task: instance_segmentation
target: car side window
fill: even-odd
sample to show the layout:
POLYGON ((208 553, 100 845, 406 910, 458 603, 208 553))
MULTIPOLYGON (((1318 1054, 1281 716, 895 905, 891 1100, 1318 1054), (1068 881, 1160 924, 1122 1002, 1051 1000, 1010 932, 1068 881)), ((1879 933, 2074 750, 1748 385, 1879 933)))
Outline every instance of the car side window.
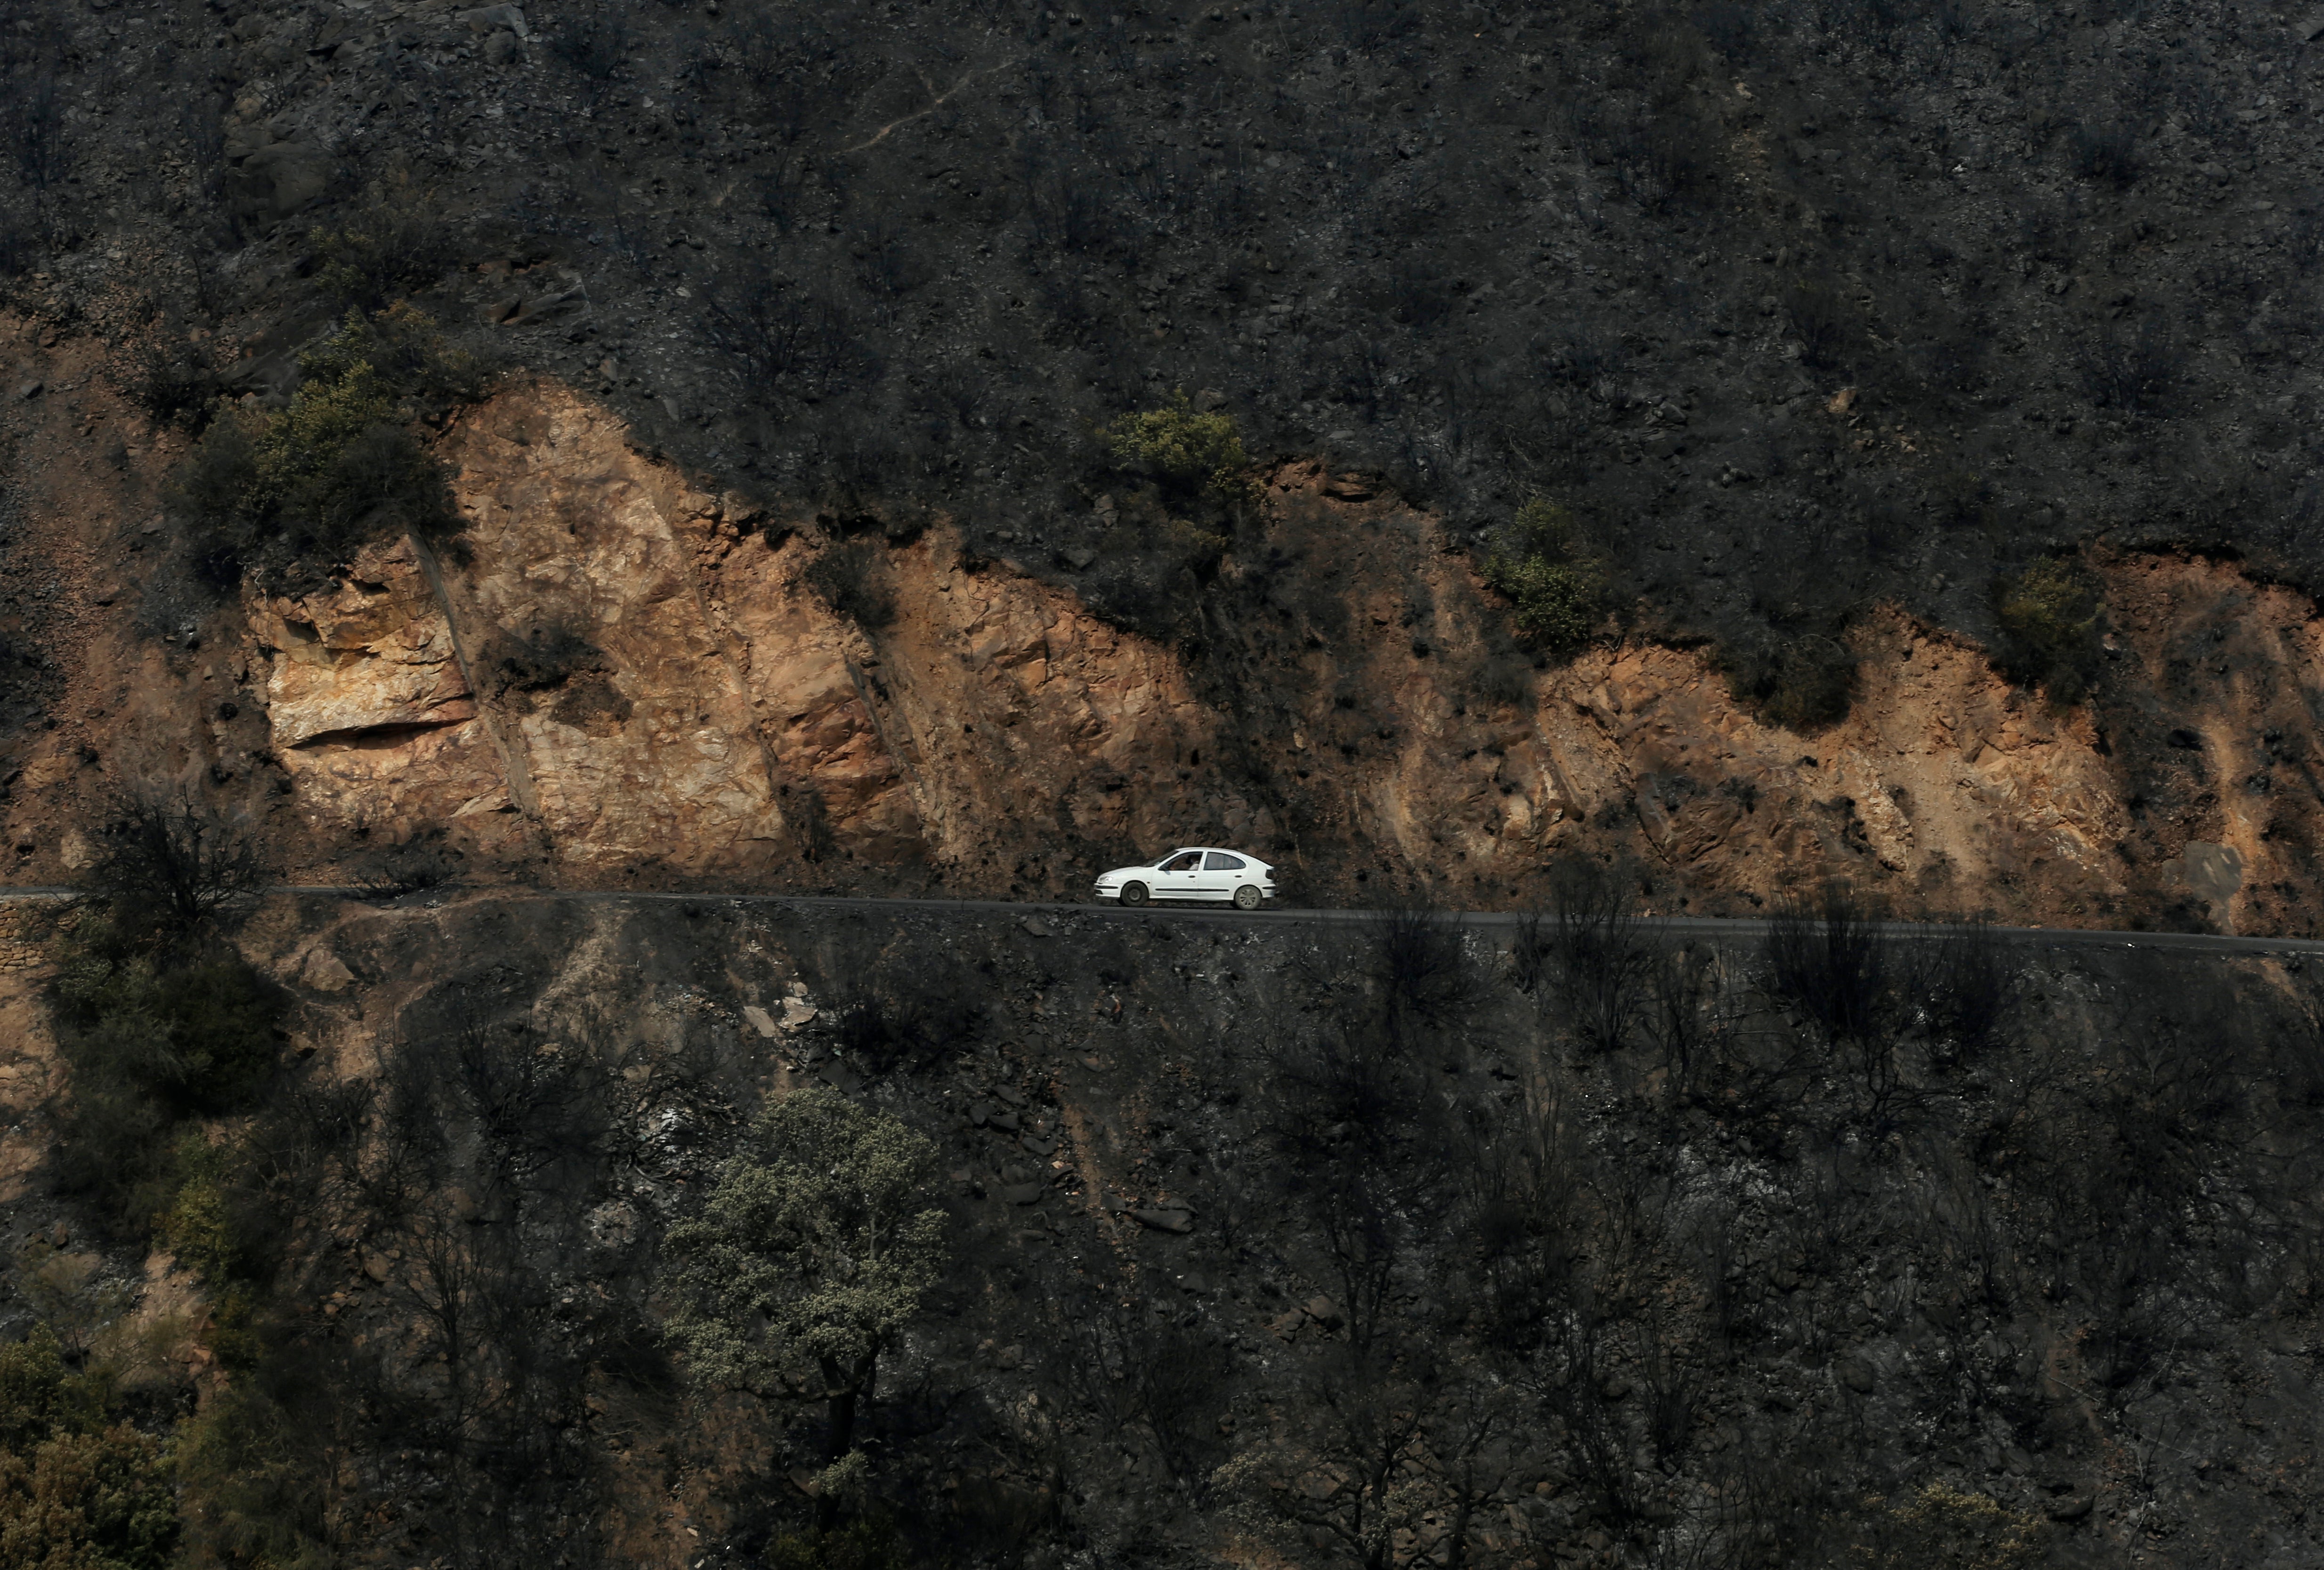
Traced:
POLYGON ((1241 858, 1226 853, 1212 852, 1207 854, 1204 871, 1241 871, 1245 864, 1241 858))
POLYGON ((1165 864, 1160 870, 1167 872, 1189 872, 1198 869, 1201 858, 1199 853, 1191 852, 1173 858, 1165 864))

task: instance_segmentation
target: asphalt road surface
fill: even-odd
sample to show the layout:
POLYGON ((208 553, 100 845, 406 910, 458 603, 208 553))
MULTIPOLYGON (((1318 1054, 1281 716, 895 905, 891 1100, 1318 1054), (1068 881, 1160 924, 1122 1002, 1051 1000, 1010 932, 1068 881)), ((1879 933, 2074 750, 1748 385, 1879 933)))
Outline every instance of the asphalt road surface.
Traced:
MULTIPOLYGON (((1230 907, 1167 902, 1127 910, 1109 901, 1075 902, 964 899, 913 899, 716 891, 562 891, 513 886, 449 886, 405 895, 382 903, 404 906, 434 904, 456 896, 602 902, 645 901, 763 904, 794 907, 878 910, 901 907, 935 911, 1069 915, 1114 920, 1190 919, 1232 923, 1358 923, 1378 917, 1379 910, 1273 908, 1246 914, 1230 907)), ((2010 942, 2063 949, 2242 956, 2324 956, 2324 939, 1994 926, 1987 930, 2010 942)), ((1757 937, 1766 933, 1770 921, 1757 918, 1642 917, 1642 926, 1674 936, 1730 939, 1757 937)), ((1513 928, 1524 918, 1519 912, 1443 912, 1446 919, 1480 929, 1513 928)), ((63 899, 76 891, 58 886, 0 887, 0 899, 63 899)), ((364 898, 357 889, 327 885, 284 885, 276 892, 364 898)), ((1965 930, 1939 924, 1880 923, 1886 930, 1940 935, 1965 930)))

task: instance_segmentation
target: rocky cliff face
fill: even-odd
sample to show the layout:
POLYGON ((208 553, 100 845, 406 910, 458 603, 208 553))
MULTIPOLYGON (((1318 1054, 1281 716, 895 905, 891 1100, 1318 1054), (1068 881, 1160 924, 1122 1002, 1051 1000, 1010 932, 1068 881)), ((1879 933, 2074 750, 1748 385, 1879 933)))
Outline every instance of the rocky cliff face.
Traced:
POLYGON ((1188 638, 1167 646, 1124 631, 1010 561, 969 552, 941 516, 906 538, 714 490, 638 450, 605 408, 551 380, 520 381, 465 414, 444 440, 466 529, 447 546, 383 541, 325 589, 216 605, 149 524, 178 449, 170 436, 138 433, 102 378, 97 353, 21 333, 39 392, 20 400, 10 605, 30 722, 11 744, 17 863, 29 878, 69 871, 64 824, 108 777, 200 762, 232 790, 254 785, 318 877, 356 845, 445 835, 479 876, 538 875, 580 885, 682 881, 1074 894, 1092 870, 1185 840, 1240 843, 1280 864, 1293 900, 1331 902, 1414 893, 1479 907, 1538 899, 1546 866, 1567 853, 1635 857, 1657 905, 1702 911, 1752 908, 1777 890, 1840 875, 1905 906, 1986 910, 2014 920, 2305 931, 2315 883, 2319 633, 2308 598, 2200 557, 2100 558, 2110 653, 2087 703, 2063 708, 2007 681, 1981 651, 1888 611, 1862 621, 1858 701, 1840 725, 1802 734, 1754 716, 1703 651, 1632 643, 1541 670, 1511 656, 1502 609, 1434 520, 1363 477, 1295 462, 1271 473, 1268 521, 1232 544, 1214 580, 1174 590, 1198 601, 1188 638), (816 587, 810 568, 838 553, 856 588, 816 587))
POLYGON ((971 559, 942 522, 904 543, 847 546, 887 614, 852 621, 807 584, 807 568, 836 545, 815 519, 707 492, 632 449, 618 421, 566 388, 537 382, 474 410, 449 440, 468 531, 442 559, 411 541, 376 549, 329 593, 249 604, 276 754, 326 842, 363 823, 402 834, 448 825, 487 859, 538 854, 564 880, 774 877, 978 891, 1074 892, 1090 869, 1184 839, 1244 843, 1283 864, 1295 897, 1327 901, 1407 888, 1467 905, 1526 900, 1561 853, 1635 854, 1672 908, 1731 909, 1823 874, 1886 888, 1898 901, 2070 923, 2174 919, 2261 928, 2301 921, 2288 894, 2308 885, 2314 718, 2303 704, 2319 654, 2310 602, 2200 559, 2123 557, 2105 568, 2115 648, 2096 702, 2063 709, 2008 683, 1979 651, 1886 613, 1859 629, 1860 697, 1843 724, 1805 735, 1754 718, 1702 652, 1649 645, 1592 651, 1562 670, 1483 671, 1500 611, 1429 517, 1307 464, 1278 470, 1264 533, 1237 542, 1216 584, 1184 591, 1270 613, 1168 649, 1119 630, 1008 561, 971 559), (570 644, 566 664, 533 671, 523 656, 548 638, 570 644))

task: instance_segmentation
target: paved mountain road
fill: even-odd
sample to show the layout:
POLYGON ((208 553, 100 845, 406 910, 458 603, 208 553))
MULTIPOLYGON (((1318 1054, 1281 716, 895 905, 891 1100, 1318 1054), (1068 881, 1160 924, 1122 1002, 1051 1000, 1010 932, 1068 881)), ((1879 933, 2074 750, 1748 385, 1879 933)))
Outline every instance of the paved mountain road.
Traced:
MULTIPOLYGON (((1271 909, 1248 914, 1227 907, 1165 903, 1127 910, 1110 903, 704 891, 568 891, 513 886, 480 885, 438 889, 401 896, 383 904, 407 907, 439 903, 447 898, 502 897, 515 900, 770 904, 807 908, 884 910, 900 907, 925 910, 1089 917, 1108 920, 1193 919, 1239 924, 1361 922, 1380 914, 1375 910, 1271 909)), ((2006 941, 2058 948, 2244 956, 2324 956, 2324 939, 1995 926, 1988 930, 2006 941)), ((1771 923, 1765 918, 1645 917, 1642 927, 1683 937, 1754 937, 1765 935, 1771 923)), ((1523 916, 1517 912, 1445 912, 1466 928, 1514 928, 1523 916)), ((0 900, 67 898, 77 891, 59 886, 0 886, 0 900)), ((277 892, 364 899, 355 889, 332 885, 284 885, 277 892)), ((1886 922, 1880 925, 1892 932, 1955 933, 1964 929, 1935 923, 1886 922)))

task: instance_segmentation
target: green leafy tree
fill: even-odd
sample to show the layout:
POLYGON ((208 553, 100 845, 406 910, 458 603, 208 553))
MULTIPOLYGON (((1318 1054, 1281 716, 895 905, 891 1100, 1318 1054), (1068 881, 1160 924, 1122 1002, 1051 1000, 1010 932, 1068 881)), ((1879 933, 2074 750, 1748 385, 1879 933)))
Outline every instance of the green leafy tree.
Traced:
POLYGON ((325 1545, 330 1534, 323 1489, 316 1474, 311 1436, 250 1376, 206 1397, 198 1414, 180 1424, 173 1447, 186 1530, 180 1570, 327 1570, 337 1561, 325 1545))
POLYGON ((2086 691, 2098 663, 2100 614, 2096 589, 2070 559, 2053 557, 2038 560, 2001 586, 1996 611, 2006 634, 2005 660, 2015 679, 2043 684, 2052 699, 2063 704, 2078 703, 2086 691))
POLYGON ((1537 496, 1519 509, 1483 566, 1487 583, 1514 602, 1514 621, 1519 633, 1554 655, 1568 656, 1591 641, 1607 608, 1603 568, 1582 547, 1576 522, 1567 509, 1537 496))
POLYGON ((756 1116, 740 1150, 724 1164, 700 1216, 673 1227, 668 1241, 675 1308, 669 1327, 697 1382, 747 1390, 761 1397, 821 1402, 826 1414, 825 1468, 818 1497, 818 1527, 829 1529, 842 1498, 860 1488, 866 1460, 854 1443, 861 1415, 874 1397, 880 1360, 915 1317, 945 1262, 944 1213, 923 1203, 936 1147, 890 1115, 856 1105, 834 1090, 816 1086, 772 1101, 756 1116))
POLYGON ((230 950, 172 935, 155 937, 85 906, 64 922, 56 945, 55 1016, 60 1044, 73 1074, 57 1175, 67 1187, 92 1194, 115 1235, 143 1240, 158 1229, 181 1258, 214 1275, 236 1255, 227 1225, 230 1159, 186 1122, 198 1116, 237 1113, 252 1107, 278 1067, 280 998, 269 984, 230 950))

